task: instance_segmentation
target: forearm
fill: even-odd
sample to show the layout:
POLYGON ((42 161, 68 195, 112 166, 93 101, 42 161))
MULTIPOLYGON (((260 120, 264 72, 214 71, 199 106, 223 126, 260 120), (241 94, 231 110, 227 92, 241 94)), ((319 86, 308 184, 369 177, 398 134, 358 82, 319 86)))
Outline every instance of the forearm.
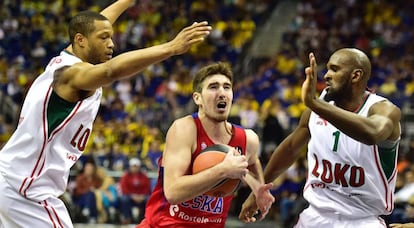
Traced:
POLYGON ((221 170, 216 166, 211 168, 210 168, 196 174, 186 175, 176 178, 174 178, 174 183, 169 183, 171 182, 165 179, 164 189, 165 195, 168 201, 172 204, 177 204, 194 198, 204 193, 209 190, 221 181, 226 178, 225 172, 221 170))
POLYGON ((256 194, 260 186, 265 183, 264 180, 263 170, 260 162, 259 159, 256 159, 256 163, 250 166, 249 167, 249 173, 241 179, 251 188, 252 192, 256 194))
POLYGON ((372 118, 368 118, 332 105, 320 99, 316 99, 313 103, 311 109, 322 118, 326 120, 337 128, 342 132, 348 136, 356 140, 369 145, 375 144, 386 139, 393 128, 391 122, 386 118, 378 116, 373 116, 372 118))
POLYGON ((265 168, 264 173, 264 179, 265 183, 272 182, 289 168, 302 154, 302 144, 293 140, 294 137, 290 134, 275 150, 272 155, 265 168))
POLYGON ((172 56, 173 54, 172 49, 168 47, 168 43, 159 45, 143 49, 132 51, 118 55, 109 61, 103 63, 108 69, 110 71, 108 75, 111 81, 111 82, 116 80, 130 76, 137 73, 141 71, 150 65, 158 63, 172 56))
POLYGON ((134 1, 135 0, 119 0, 110 5, 100 12, 103 15, 109 20, 111 24, 115 23, 115 22, 122 13, 131 6, 134 1))
POLYGON ((249 172, 247 175, 242 178, 242 181, 247 184, 250 188, 253 194, 256 196, 260 186, 264 183, 263 182, 251 173, 249 172))

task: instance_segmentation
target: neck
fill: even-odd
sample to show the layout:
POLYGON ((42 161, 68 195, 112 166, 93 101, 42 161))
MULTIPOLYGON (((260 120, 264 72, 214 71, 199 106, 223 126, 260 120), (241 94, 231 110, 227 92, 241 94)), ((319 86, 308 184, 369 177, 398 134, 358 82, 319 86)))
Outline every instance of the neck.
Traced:
POLYGON ((364 90, 365 91, 363 91, 357 95, 350 98, 344 99, 339 101, 335 101, 335 103, 337 106, 342 108, 348 111, 355 112, 357 112, 363 104, 369 94, 369 92, 364 90))
POLYGON ((82 56, 80 52, 79 54, 79 50, 76 48, 75 47, 75 46, 71 44, 72 45, 70 45, 64 50, 67 52, 79 58, 83 61, 87 62, 82 56))
POLYGON ((233 132, 232 125, 225 120, 223 121, 217 121, 207 117, 204 115, 200 116, 199 114, 199 117, 204 129, 210 138, 216 143, 222 143, 227 144, 230 140, 232 136, 233 132))

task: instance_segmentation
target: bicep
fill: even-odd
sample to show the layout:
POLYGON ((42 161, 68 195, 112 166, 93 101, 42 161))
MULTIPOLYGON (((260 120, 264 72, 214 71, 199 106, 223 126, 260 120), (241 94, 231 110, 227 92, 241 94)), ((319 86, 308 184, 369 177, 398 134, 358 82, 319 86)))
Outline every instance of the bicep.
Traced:
POLYGON ((84 62, 76 64, 65 70, 65 76, 68 80, 70 85, 74 88, 79 90, 83 90, 90 91, 94 90, 110 83, 114 80, 110 78, 111 74, 110 66, 107 66, 107 63, 104 63, 96 65, 84 62))
POLYGON ((246 158, 247 156, 249 166, 254 165, 255 165, 258 159, 259 142, 259 138, 257 134, 252 130, 248 129, 247 131, 246 129, 246 142, 247 140, 246 149, 246 158))
POLYGON ((371 107, 368 114, 368 118, 372 123, 376 130, 377 140, 375 141, 393 140, 397 140, 400 136, 400 132, 401 134, 400 128, 401 112, 399 108, 393 104, 387 101, 388 102, 379 102, 371 107))
POLYGON ((192 129, 187 124, 175 122, 167 132, 165 150, 163 156, 162 165, 164 168, 164 179, 165 185, 173 184, 175 179, 185 175, 188 171, 191 163, 192 149, 192 145, 195 139, 192 129))

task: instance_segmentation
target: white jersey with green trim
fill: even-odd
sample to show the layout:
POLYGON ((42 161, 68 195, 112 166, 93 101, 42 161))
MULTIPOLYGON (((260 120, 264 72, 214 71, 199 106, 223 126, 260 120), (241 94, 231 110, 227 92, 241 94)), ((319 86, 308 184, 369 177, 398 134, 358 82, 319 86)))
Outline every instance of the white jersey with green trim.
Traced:
POLYGON ((81 155, 84 150, 92 129, 93 123, 99 109, 102 93, 102 88, 97 89, 93 95, 75 103, 68 102, 59 97, 52 89, 52 85, 55 71, 63 67, 72 65, 81 61, 80 59, 63 50, 59 56, 54 57, 49 63, 45 70, 32 84, 27 94, 23 104, 18 125, 12 136, 0 152, 0 172, 11 186, 22 195, 27 198, 38 202, 51 197, 57 197, 63 194, 66 190, 70 169, 81 155))
MULTIPOLYGON (((312 112, 309 121, 309 126, 311 137, 308 147, 307 160, 308 158, 308 175, 306 184, 304 188, 304 197, 311 205, 321 211, 330 212, 341 215, 347 218, 361 218, 376 215, 390 214, 394 206, 394 192, 397 172, 396 167, 399 141, 386 146, 368 145, 355 140, 342 132, 323 118, 319 117, 316 113, 312 112)), ((375 103, 386 100, 386 98, 367 92, 362 103, 355 113, 362 116, 367 116, 370 108, 375 103)))

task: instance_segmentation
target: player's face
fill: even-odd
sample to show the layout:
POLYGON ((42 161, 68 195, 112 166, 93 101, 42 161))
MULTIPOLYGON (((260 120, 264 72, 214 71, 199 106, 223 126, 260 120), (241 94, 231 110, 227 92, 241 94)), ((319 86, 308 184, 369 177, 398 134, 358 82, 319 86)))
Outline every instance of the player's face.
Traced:
POLYGON ((88 36, 88 62, 93 64, 97 64, 105 62, 111 59, 113 52, 114 44, 112 40, 113 30, 112 26, 109 21, 101 21, 95 20, 95 31, 88 36))
POLYGON ((196 95, 196 103, 199 107, 199 112, 203 112, 206 116, 216 121, 225 121, 229 114, 233 98, 233 93, 231 81, 225 76, 220 74, 212 75, 204 80, 201 94, 196 95))
POLYGON ((326 84, 326 88, 327 93, 325 96, 325 101, 336 101, 341 100, 349 96, 352 91, 351 88, 352 87, 351 78, 352 69, 350 64, 347 64, 347 59, 345 55, 340 53, 334 53, 330 58, 327 67, 327 71, 324 77, 326 84))

